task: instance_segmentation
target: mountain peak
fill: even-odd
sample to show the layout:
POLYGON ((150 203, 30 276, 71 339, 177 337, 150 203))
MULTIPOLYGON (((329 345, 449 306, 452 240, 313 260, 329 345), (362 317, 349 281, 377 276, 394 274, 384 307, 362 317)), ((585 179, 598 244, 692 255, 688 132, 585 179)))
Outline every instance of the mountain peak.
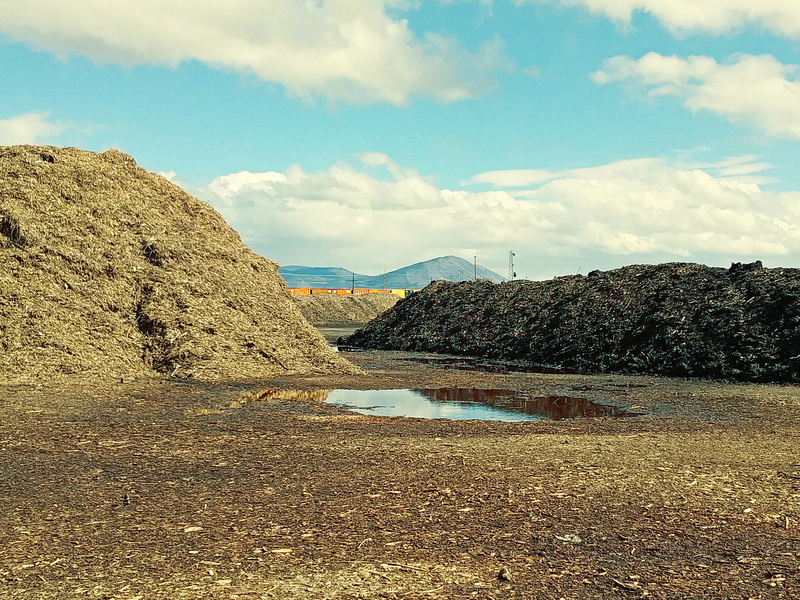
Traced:
MULTIPOLYGON (((421 289, 433 281, 437 280, 460 281, 473 279, 476 271, 475 264, 454 255, 449 255, 420 262, 380 275, 373 276, 357 274, 339 267, 316 267, 290 266, 281 268, 280 273, 290 287, 335 288, 348 288, 353 287, 371 289, 421 289)), ((502 276, 477 264, 477 276, 497 283, 505 280, 502 276)))

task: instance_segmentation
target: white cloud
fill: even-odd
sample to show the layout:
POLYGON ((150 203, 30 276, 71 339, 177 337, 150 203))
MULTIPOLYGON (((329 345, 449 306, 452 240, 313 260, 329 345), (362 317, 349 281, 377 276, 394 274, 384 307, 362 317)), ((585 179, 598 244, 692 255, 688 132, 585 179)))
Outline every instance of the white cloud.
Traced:
POLYGON ((321 96, 360 103, 387 102, 403 106, 413 95, 428 95, 447 103, 484 93, 493 86, 492 70, 508 67, 499 38, 489 41, 473 55, 453 39, 430 33, 419 39, 410 29, 406 20, 388 15, 411 7, 398 0, 335 0, 302 2, 294 0, 135 0, 112 4, 104 0, 38 0, 35 11, 25 3, 1 0, 3 18, 0 22, 0 33, 61 55, 78 54, 99 62, 132 65, 147 64, 176 66, 185 61, 196 60, 216 68, 254 74, 263 80, 281 83, 292 93, 304 97, 321 96))
POLYGON ((497 187, 521 187, 540 184, 558 177, 558 172, 540 169, 515 169, 513 170, 504 170, 484 172, 473 177, 470 181, 472 183, 487 183, 497 187))
POLYGON ((674 260, 703 260, 708 256, 727 256, 731 261, 758 258, 800 256, 800 192, 776 193, 766 191, 751 180, 769 167, 752 157, 735 157, 701 167, 654 158, 620 161, 600 166, 557 172, 534 170, 526 180, 525 171, 495 171, 476 175, 472 181, 516 188, 528 180, 531 184, 524 189, 499 189, 480 191, 440 189, 412 169, 400 168, 382 154, 366 154, 360 166, 338 164, 324 172, 310 174, 295 166, 284 173, 240 173, 221 177, 195 193, 215 206, 256 251, 286 264, 338 265, 370 274, 446 254, 506 256, 511 247, 521 256, 555 257, 590 256, 599 264, 607 259, 624 263, 650 256, 674 260), (375 164, 390 164, 393 175, 390 180, 380 180, 367 173, 375 164))
POLYGON ((756 56, 744 54, 734 56, 729 63, 719 64, 715 59, 705 56, 692 56, 685 58, 650 53, 637 60, 627 56, 617 56, 604 61, 602 68, 593 74, 593 80, 600 84, 619 82, 647 91, 648 97, 671 96, 682 98, 685 106, 694 112, 705 110, 715 112, 733 123, 743 123, 760 130, 769 136, 800 139, 800 83, 795 78, 799 68, 794 65, 784 65, 771 55, 756 56))
MULTIPOLYGON (((641 158, 637 159, 620 160, 601 166, 559 170, 523 169, 489 171, 473 176, 466 184, 483 183, 498 188, 519 188, 543 184, 558 179, 573 179, 584 180, 607 179, 613 177, 624 177, 628 179, 646 179, 654 171, 662 168, 664 160, 656 158, 641 158)), ((672 163, 674 168, 682 170, 704 170, 712 174, 718 179, 736 175, 739 183, 763 183, 772 181, 760 173, 771 168, 768 163, 758 162, 758 157, 751 155, 728 157, 722 160, 713 162, 686 159, 672 163)), ((516 196, 529 192, 515 192, 516 196)))
POLYGON ((516 4, 539 2, 545 2, 568 6, 578 6, 622 24, 629 24, 635 11, 646 12, 659 21, 674 34, 682 34, 700 31, 719 35, 752 24, 787 37, 800 37, 800 4, 794 0, 591 0, 514 0, 516 4))
POLYGON ((66 128, 65 124, 49 120, 49 112, 33 112, 15 116, 11 118, 0 121, 0 145, 8 145, 42 143, 48 142, 63 132, 66 128))

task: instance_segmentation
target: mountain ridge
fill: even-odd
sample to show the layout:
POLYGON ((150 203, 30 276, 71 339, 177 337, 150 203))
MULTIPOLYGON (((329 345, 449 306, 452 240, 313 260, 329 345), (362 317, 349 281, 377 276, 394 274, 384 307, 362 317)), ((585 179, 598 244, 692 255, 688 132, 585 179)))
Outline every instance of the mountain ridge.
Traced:
POLYGON ((366 275, 355 273, 341 267, 312 267, 297 265, 290 265, 280 268, 279 273, 284 279, 289 287, 302 287, 339 289, 352 287, 366 289, 420 289, 436 280, 461 281, 473 279, 476 270, 479 279, 488 279, 494 283, 505 281, 502 276, 480 265, 475 265, 464 259, 450 255, 412 264, 381 275, 366 275))

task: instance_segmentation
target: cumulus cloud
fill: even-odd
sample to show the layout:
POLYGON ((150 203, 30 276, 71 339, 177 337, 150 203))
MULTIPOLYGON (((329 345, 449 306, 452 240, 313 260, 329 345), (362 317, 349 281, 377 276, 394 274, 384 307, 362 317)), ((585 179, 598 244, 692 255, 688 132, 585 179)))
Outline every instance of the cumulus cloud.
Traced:
POLYGON ((637 60, 627 56, 617 56, 606 60, 600 69, 593 74, 594 81, 600 84, 622 83, 636 90, 645 90, 649 97, 671 96, 683 99, 684 105, 694 112, 705 110, 715 112, 733 123, 742 123, 758 129, 770 136, 800 140, 800 82, 796 80, 798 66, 783 64, 771 55, 735 55, 729 62, 722 64, 708 56, 691 56, 687 58, 667 56, 652 52, 637 60))
POLYGON ((47 142, 62 133, 66 128, 65 124, 49 120, 50 112, 33 112, 15 116, 4 120, 0 120, 0 145, 30 144, 47 142))
POLYGON ((635 11, 645 12, 662 23, 664 27, 676 34, 695 32, 705 32, 719 35, 752 24, 786 37, 800 37, 800 3, 791 0, 578 0, 513 0, 517 4, 544 2, 566 6, 578 6, 622 24, 629 24, 635 11))
POLYGON ((413 95, 426 95, 447 103, 485 93, 493 84, 492 71, 508 67, 499 38, 487 41, 476 54, 468 51, 455 40, 431 32, 420 38, 410 30, 407 20, 392 16, 410 6, 400 0, 321 0, 301 2, 293 0, 131 0, 122 4, 97 0, 39 0, 35 10, 20 2, 3 2, 0 33, 61 55, 78 54, 102 63, 171 65, 193 60, 218 68, 253 74, 263 80, 280 83, 292 93, 306 98, 316 95, 359 103, 386 102, 403 106, 413 95))
POLYGON ((460 190, 442 189, 412 169, 401 168, 382 154, 367 154, 357 166, 338 164, 321 173, 307 173, 297 166, 284 172, 238 173, 220 177, 195 193, 216 207, 256 251, 287 264, 338 265, 370 274, 445 254, 492 256, 500 263, 512 247, 521 256, 556 257, 591 256, 597 265, 612 259, 623 263, 656 256, 662 259, 704 261, 707 256, 725 256, 732 260, 800 255, 800 192, 772 193, 754 182, 768 166, 752 157, 735 157, 700 167, 653 157, 565 171, 495 171, 478 174, 460 190), (368 172, 377 164, 385 164, 393 176, 379 180, 368 172), (473 191, 476 183, 495 187, 487 191, 473 191))

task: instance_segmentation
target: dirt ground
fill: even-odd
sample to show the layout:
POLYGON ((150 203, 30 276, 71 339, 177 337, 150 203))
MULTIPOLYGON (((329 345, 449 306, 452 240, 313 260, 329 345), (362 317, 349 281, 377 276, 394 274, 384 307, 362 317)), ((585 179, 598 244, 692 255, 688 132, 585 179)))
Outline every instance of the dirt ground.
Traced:
POLYGON ((793 386, 729 384, 648 377, 469 372, 418 361, 403 352, 346 353, 365 372, 361 375, 287 377, 247 384, 203 384, 187 381, 146 380, 0 387, 0 598, 245 598, 481 599, 522 598, 800 598, 800 388, 793 386), (243 402, 249 392, 266 387, 282 389, 469 387, 577 396, 644 413, 639 417, 509 423, 365 417, 288 392, 283 400, 243 402))

